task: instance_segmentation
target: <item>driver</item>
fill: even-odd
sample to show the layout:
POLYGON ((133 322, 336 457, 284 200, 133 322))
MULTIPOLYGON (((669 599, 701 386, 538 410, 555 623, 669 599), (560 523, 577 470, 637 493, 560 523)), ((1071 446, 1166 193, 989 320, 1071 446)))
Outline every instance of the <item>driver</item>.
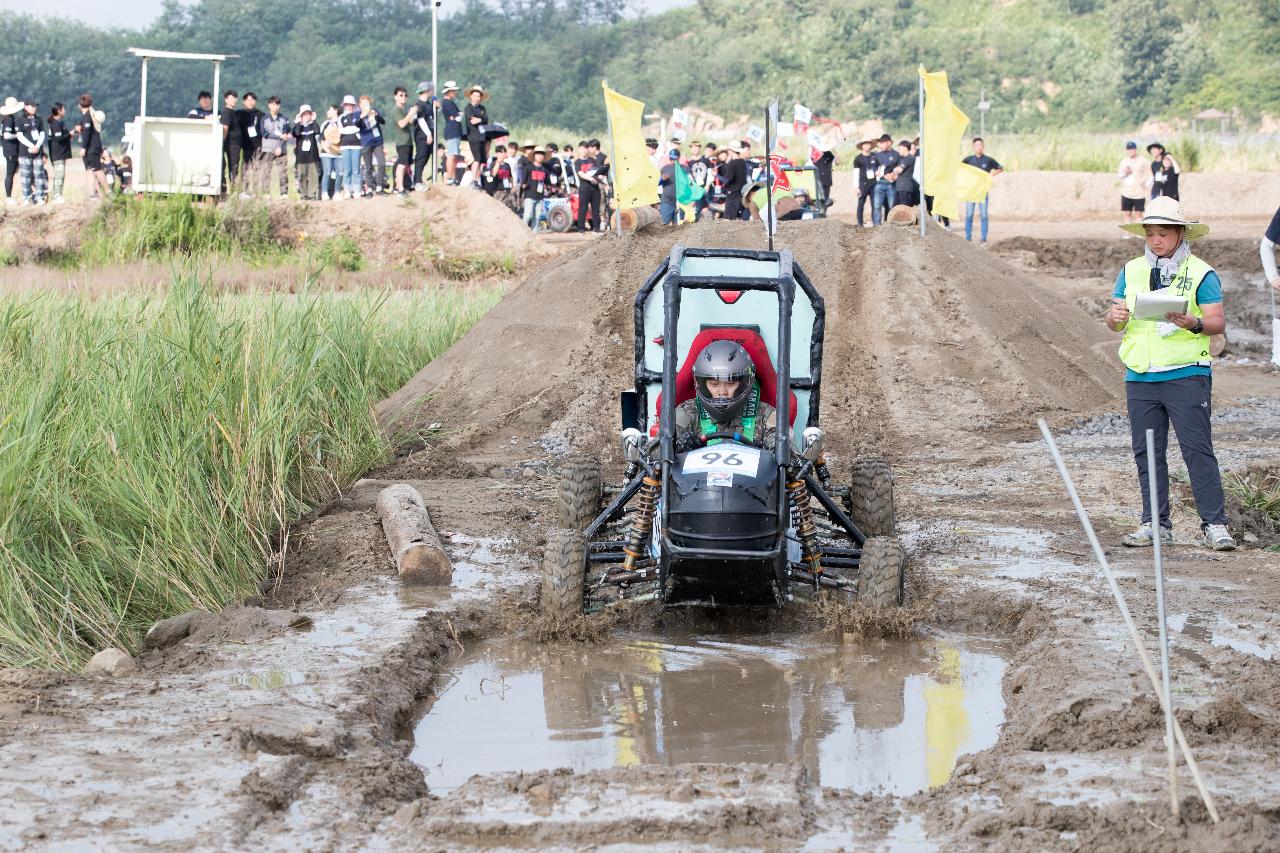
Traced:
MULTIPOLYGON (((739 343, 728 340, 718 340, 707 345, 698 356, 693 368, 696 390, 696 397, 681 404, 676 409, 676 444, 678 452, 692 449, 704 443, 704 437, 717 432, 740 434, 746 443, 755 444, 771 450, 774 445, 776 433, 776 415, 774 407, 761 400, 754 365, 748 353, 739 343)), ((705 443, 716 444, 719 438, 705 443)))

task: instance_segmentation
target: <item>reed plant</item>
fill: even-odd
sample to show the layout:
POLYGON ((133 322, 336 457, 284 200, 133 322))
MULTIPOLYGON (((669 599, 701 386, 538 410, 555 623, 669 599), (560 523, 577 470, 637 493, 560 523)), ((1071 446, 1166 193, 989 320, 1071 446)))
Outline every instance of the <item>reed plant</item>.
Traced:
POLYGON ((394 294, 361 292, 218 296, 201 273, 179 272, 167 294, 78 299, 48 293, 0 297, 0 523, 0 664, 73 669, 106 645, 137 650, 142 634, 158 619, 195 609, 214 609, 255 592, 271 572, 290 525, 387 456, 390 446, 370 408, 451 344, 498 299, 497 290, 461 289, 394 294))

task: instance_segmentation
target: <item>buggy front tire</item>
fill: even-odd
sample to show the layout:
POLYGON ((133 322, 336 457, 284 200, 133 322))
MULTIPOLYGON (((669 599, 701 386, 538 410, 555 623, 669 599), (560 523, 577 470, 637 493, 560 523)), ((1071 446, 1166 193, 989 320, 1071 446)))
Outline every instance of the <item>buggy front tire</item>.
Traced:
POLYGON ((890 467, 882 460, 876 459, 856 460, 852 466, 849 506, 851 519, 865 537, 883 537, 896 535, 896 524, 894 502, 894 482, 890 467))
POLYGON ((583 614, 584 606, 584 588, 588 557, 588 542, 581 531, 557 529, 549 534, 544 552, 542 578, 541 605, 544 614, 560 620, 583 614))
POLYGON ((904 593, 906 557, 905 549, 897 539, 889 537, 870 537, 863 544, 859 563, 858 588, 858 602, 876 608, 889 608, 901 605, 904 593))
POLYGON ((603 491, 603 481, 600 463, 594 459, 577 459, 569 462, 562 467, 558 508, 558 517, 561 525, 574 530, 584 529, 600 513, 603 491))

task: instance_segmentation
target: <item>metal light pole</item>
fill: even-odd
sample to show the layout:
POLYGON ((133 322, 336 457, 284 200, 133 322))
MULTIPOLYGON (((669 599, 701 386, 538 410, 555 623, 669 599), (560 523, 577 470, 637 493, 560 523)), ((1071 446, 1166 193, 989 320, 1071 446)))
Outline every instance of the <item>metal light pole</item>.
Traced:
POLYGON ((980 115, 980 135, 985 137, 985 116, 991 106, 990 102, 985 98, 985 88, 980 91, 980 100, 978 104, 978 108, 980 115))
POLYGON ((432 170, 431 179, 433 185, 437 178, 439 167, 437 162, 438 140, 440 136, 438 122, 438 108, 439 102, 438 75, 437 32, 438 11, 441 5, 442 0, 434 0, 432 7, 432 132, 430 164, 432 170))

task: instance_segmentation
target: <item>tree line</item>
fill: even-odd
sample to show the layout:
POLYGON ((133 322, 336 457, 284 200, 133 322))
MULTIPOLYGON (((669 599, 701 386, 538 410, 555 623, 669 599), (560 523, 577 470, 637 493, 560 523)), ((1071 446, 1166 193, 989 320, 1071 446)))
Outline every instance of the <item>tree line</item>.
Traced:
MULTIPOLYGON (((662 111, 693 104, 731 117, 756 110, 772 95, 803 102, 817 113, 855 119, 879 116, 898 126, 915 121, 917 64, 949 71, 955 98, 974 118, 981 89, 994 104, 987 123, 1005 132, 1058 128, 1119 129, 1152 117, 1187 116, 1207 107, 1280 116, 1280 7, 1274 0, 1020 0, 980 5, 963 0, 702 0, 655 16, 630 17, 623 0, 468 0, 464 8, 440 21, 440 77, 483 84, 491 93, 490 114, 498 121, 590 130, 604 128, 600 79, 662 111)), ((138 108, 139 64, 126 47, 240 54, 223 69, 222 87, 280 95, 287 105, 331 103, 350 93, 388 102, 392 87, 431 78, 430 0, 200 0, 190 6, 169 1, 155 22, 141 30, 95 27, 64 19, 11 14, 0 38, 0 81, 7 94, 69 103, 86 90, 109 115, 108 130, 113 137, 138 108)), ((207 63, 154 62, 150 68, 149 112, 182 116, 213 79, 207 63)))

